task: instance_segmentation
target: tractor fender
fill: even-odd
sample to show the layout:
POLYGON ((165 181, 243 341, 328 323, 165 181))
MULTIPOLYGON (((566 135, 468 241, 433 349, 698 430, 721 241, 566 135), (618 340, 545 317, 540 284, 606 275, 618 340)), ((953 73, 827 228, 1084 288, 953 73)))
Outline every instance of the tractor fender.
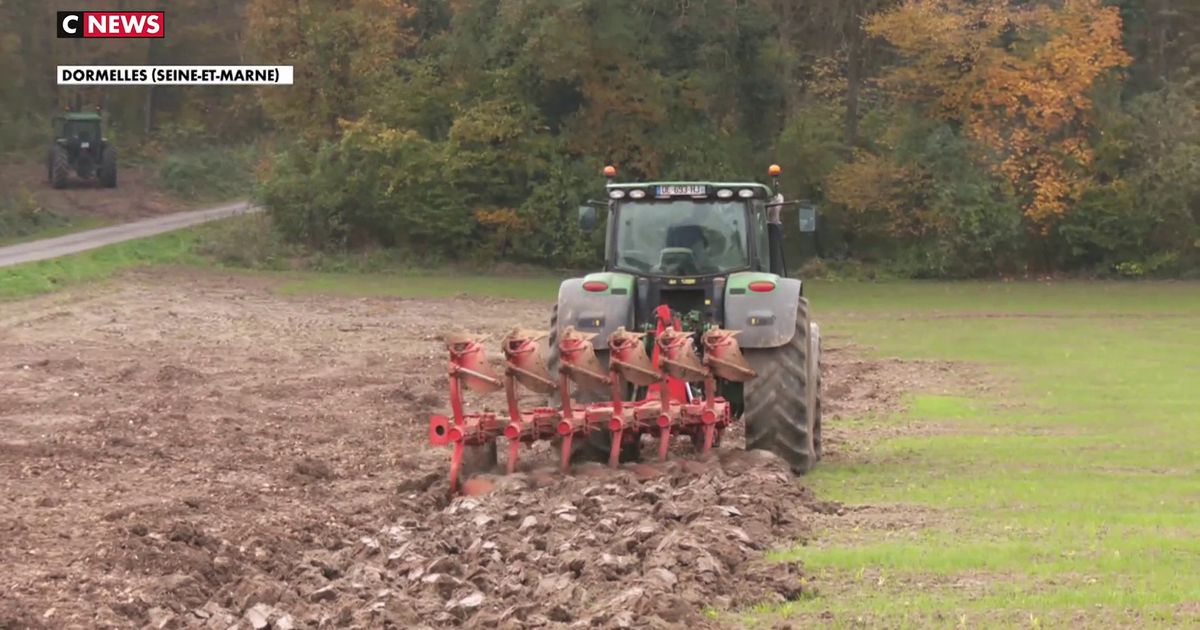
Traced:
POLYGON ((742 348, 774 348, 789 343, 796 331, 796 322, 799 300, 802 294, 802 281, 795 279, 781 278, 772 274, 757 273, 733 274, 727 284, 724 300, 724 328, 741 331, 736 340, 742 348), (775 283, 774 289, 768 292, 754 292, 746 288, 750 281, 767 280, 775 283))
POLYGON ((564 281, 560 286, 558 297, 557 325, 559 334, 567 326, 573 326, 580 332, 597 334, 593 341, 597 349, 605 349, 608 337, 620 327, 633 331, 634 301, 631 277, 624 274, 602 273, 564 281), (609 287, 602 291, 589 291, 584 289, 584 282, 604 281, 609 287))

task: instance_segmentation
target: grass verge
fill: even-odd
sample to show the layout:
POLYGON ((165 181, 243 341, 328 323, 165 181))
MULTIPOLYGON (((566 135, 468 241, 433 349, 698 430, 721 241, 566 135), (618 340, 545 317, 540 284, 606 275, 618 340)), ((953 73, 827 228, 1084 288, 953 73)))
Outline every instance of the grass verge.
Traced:
POLYGON ((185 230, 113 245, 66 257, 0 268, 0 299, 13 300, 51 292, 62 288, 105 279, 122 270, 154 264, 200 264, 205 261, 194 252, 198 236, 196 230, 185 230))
POLYGON ((506 274, 496 271, 488 274, 466 271, 436 270, 432 271, 381 256, 360 258, 328 256, 320 260, 308 260, 303 263, 321 269, 356 269, 370 272, 302 271, 288 269, 295 261, 290 250, 263 231, 261 217, 249 215, 147 238, 108 246, 87 252, 51 260, 0 268, 0 299, 11 300, 39 295, 86 282, 100 281, 129 268, 154 265, 213 266, 239 272, 255 273, 276 279, 278 291, 285 294, 323 294, 327 295, 426 298, 452 297, 465 294, 517 299, 554 299, 562 275, 541 271, 517 270, 506 274))
POLYGON ((23 233, 19 235, 0 237, 0 247, 69 235, 74 233, 113 225, 112 221, 97 217, 80 217, 66 220, 51 227, 38 228, 33 231, 23 233))

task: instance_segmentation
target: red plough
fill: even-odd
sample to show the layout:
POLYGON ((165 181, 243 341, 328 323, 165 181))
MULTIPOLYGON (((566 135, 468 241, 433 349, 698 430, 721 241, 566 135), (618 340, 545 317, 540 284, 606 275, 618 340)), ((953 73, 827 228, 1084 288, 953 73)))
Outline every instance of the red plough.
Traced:
POLYGON ((734 332, 711 327, 699 336, 702 357, 696 356, 696 333, 680 331, 677 322, 664 318, 670 312, 662 308, 655 338, 654 361, 646 355, 645 333, 633 333, 620 328, 607 339, 610 360, 607 369, 600 364, 592 344, 593 333, 582 333, 568 326, 558 338, 559 362, 556 376, 549 373, 538 347, 545 334, 514 329, 501 343, 505 359, 501 376, 488 365, 481 341, 468 335, 447 336, 452 417, 433 415, 430 419, 430 443, 436 446, 452 445, 449 482, 452 493, 458 490, 465 448, 486 446, 503 436, 508 444, 507 472, 515 472, 522 444, 530 445, 541 440, 560 441, 560 469, 568 471, 575 438, 607 429, 611 437, 608 465, 616 467, 623 443, 639 441, 645 433, 658 437, 658 458, 666 460, 672 435, 687 436, 705 454, 733 419, 730 403, 717 394, 717 379, 739 382, 755 377, 742 356, 734 332), (507 417, 491 412, 465 413, 463 389, 481 392, 506 391, 507 417), (517 385, 542 395, 558 391, 561 406, 520 409, 517 385), (581 389, 608 392, 608 401, 583 404, 571 400, 572 383, 581 389), (641 400, 627 400, 631 386, 649 393, 641 400), (703 394, 694 394, 690 383, 703 383, 703 394))

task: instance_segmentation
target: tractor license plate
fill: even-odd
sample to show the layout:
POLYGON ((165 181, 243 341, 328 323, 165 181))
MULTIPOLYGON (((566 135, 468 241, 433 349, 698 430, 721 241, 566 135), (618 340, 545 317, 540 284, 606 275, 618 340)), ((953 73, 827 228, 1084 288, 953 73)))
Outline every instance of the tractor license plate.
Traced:
POLYGON ((89 148, 90 144, 87 142, 82 142, 80 145, 82 149, 86 149, 89 148))
POLYGON ((667 185, 657 186, 656 196, 660 197, 681 196, 703 196, 707 195, 707 190, 705 186, 667 185))

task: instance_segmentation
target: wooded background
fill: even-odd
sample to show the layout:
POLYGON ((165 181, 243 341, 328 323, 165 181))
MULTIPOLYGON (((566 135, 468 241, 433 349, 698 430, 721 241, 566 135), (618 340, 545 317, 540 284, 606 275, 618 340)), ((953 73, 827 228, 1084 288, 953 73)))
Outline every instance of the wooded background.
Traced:
MULTIPOLYGON (((0 0, 0 149, 36 152, 49 140, 49 113, 76 99, 105 107, 121 145, 222 145, 269 137, 271 150, 260 166, 261 194, 283 236, 317 249, 386 246, 433 259, 502 259, 553 265, 595 265, 597 238, 575 229, 575 207, 601 193, 600 166, 615 163, 624 179, 761 179, 769 162, 781 163, 787 195, 811 199, 821 207, 818 255, 829 268, 863 265, 910 277, 975 277, 1063 272, 1173 277, 1200 273, 1200 2, 1191 0, 334 0, 174 0, 166 6, 166 38, 159 40, 60 40, 55 38, 54 11, 80 8, 76 2, 0 0), (297 68, 294 87, 123 87, 62 90, 54 82, 56 64, 242 64, 291 64, 297 68)), ((88 8, 146 9, 132 1, 88 2, 88 8)))

